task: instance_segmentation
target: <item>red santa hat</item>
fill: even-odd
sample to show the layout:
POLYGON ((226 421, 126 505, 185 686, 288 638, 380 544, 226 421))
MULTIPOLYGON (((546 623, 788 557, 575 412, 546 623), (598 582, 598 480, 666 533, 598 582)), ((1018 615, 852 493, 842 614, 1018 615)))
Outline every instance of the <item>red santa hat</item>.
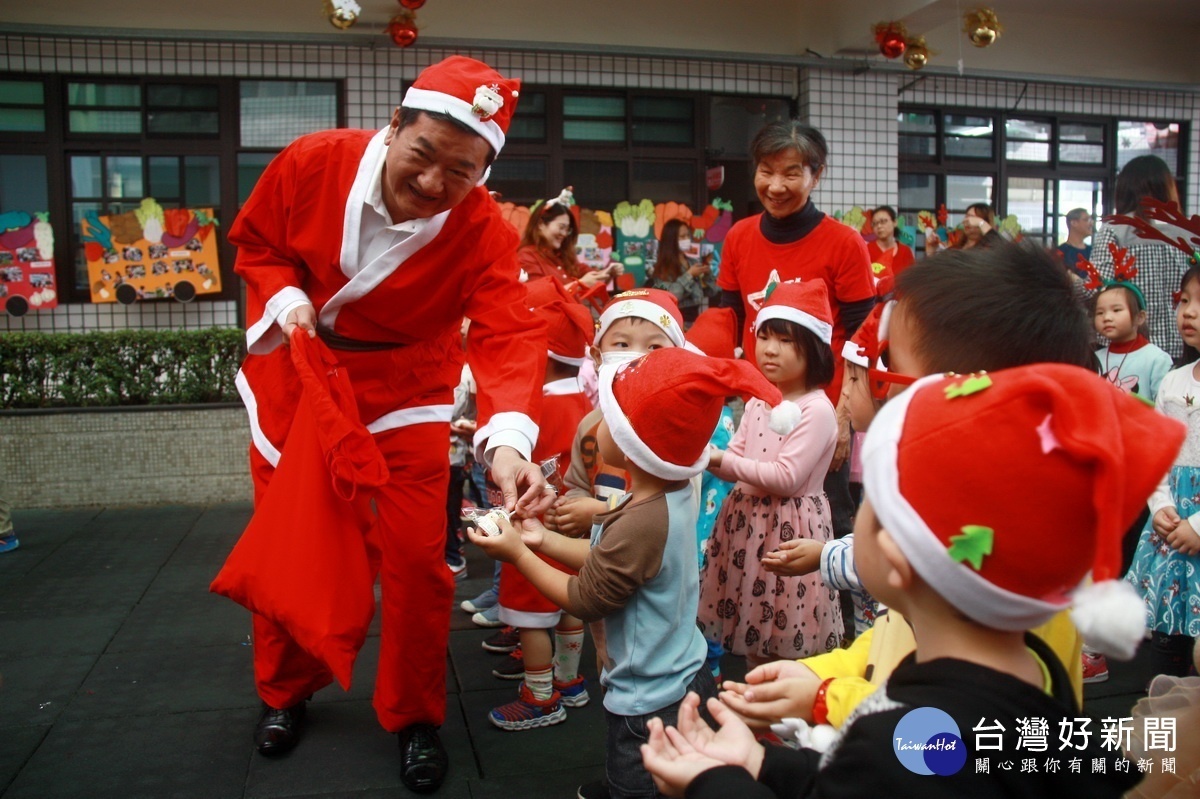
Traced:
POLYGON ((709 458, 708 445, 726 397, 736 394, 753 395, 775 406, 782 398, 779 391, 748 361, 708 357, 680 348, 664 348, 618 366, 602 366, 599 375, 600 407, 615 443, 636 466, 657 477, 667 480, 687 480, 705 469, 709 458))
POLYGON ((1127 582, 1120 580, 1122 535, 1175 459, 1186 433, 1185 427, 1082 368, 1060 364, 1039 364, 968 376, 929 376, 883 406, 868 431, 863 448, 864 488, 877 517, 922 579, 958 610, 983 626, 1006 631, 1030 630, 1073 603, 1073 620, 1090 645, 1123 660, 1132 657, 1145 631, 1145 603, 1127 582), (1090 572, 1094 583, 1080 588, 1090 572))
POLYGON ((737 318, 733 308, 710 308, 700 313, 685 334, 685 348, 708 356, 733 359, 740 354, 736 345, 737 331, 737 318))
MULTIPOLYGON (((879 343, 886 335, 881 333, 882 324, 885 313, 889 315, 893 301, 887 303, 877 304, 852 337, 843 344, 842 359, 866 369, 875 368, 878 361, 880 349, 879 343)), ((884 368, 881 363, 878 368, 884 368)))
POLYGON ((672 293, 659 289, 637 289, 618 294, 612 298, 602 311, 596 336, 596 341, 600 341, 613 323, 619 319, 635 317, 647 320, 657 325, 677 347, 683 347, 685 343, 682 316, 679 309, 677 300, 672 293))
POLYGON ((754 322, 754 333, 765 322, 772 319, 780 319, 793 322, 812 332, 828 346, 832 342, 833 322, 826 285, 822 279, 801 282, 779 283, 768 295, 754 322))
POLYGON ((582 305, 570 297, 554 278, 537 278, 526 283, 529 304, 534 315, 545 322, 548 345, 548 358, 574 366, 581 366, 594 337, 595 326, 590 312, 582 305))
POLYGON ((506 134, 514 114, 521 83, 516 79, 505 78, 485 63, 468 57, 455 55, 447 58, 424 69, 403 96, 402 107, 447 114, 472 129, 486 140, 498 155, 504 146, 506 134))

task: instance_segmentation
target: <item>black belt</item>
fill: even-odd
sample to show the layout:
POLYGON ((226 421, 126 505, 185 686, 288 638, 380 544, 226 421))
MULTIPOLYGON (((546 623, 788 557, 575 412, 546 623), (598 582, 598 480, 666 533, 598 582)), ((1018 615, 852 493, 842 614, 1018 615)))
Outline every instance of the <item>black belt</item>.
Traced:
POLYGON ((343 336, 324 326, 317 326, 316 331, 319 338, 331 348, 337 350, 359 352, 368 352, 389 350, 409 346, 405 343, 393 342, 379 342, 354 339, 343 336))

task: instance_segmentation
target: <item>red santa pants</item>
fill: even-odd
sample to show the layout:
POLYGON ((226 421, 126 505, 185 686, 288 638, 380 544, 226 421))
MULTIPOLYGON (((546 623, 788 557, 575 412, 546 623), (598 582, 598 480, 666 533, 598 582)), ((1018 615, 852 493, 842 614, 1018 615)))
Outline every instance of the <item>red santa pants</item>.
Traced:
MULTIPOLYGON (((389 464, 390 481, 376 492, 377 528, 382 557, 380 580, 382 592, 381 646, 373 701, 381 726, 393 733, 415 723, 442 724, 445 716, 446 698, 445 683, 446 659, 454 583, 444 558, 446 527, 446 493, 449 480, 448 446, 449 426, 444 423, 425 423, 383 432, 374 437, 389 464)), ((301 649, 281 627, 256 614, 253 619, 255 678, 259 696, 270 706, 285 709, 332 682, 330 672, 301 649)), ((275 469, 251 446, 251 465, 256 497, 261 496, 275 469)))

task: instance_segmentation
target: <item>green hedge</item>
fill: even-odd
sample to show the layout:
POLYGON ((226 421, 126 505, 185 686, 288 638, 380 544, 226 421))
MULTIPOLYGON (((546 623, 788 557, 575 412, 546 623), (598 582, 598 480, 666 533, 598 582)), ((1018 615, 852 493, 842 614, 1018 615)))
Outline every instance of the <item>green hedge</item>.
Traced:
POLYGON ((244 353, 244 332, 237 329, 212 329, 184 331, 134 330, 72 334, 29 332, 0 333, 0 409, 210 403, 238 401, 235 377, 244 353))

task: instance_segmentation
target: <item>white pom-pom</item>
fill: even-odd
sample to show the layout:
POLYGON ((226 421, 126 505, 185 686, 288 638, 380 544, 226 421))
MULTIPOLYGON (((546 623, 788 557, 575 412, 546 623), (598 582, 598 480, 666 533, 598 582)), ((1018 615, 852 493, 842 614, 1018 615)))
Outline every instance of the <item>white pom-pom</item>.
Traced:
POLYGON ((771 730, 780 737, 785 745, 794 748, 809 749, 824 753, 830 749, 836 742, 839 736, 837 729, 827 724, 813 725, 801 719, 795 718, 783 718, 780 723, 771 724, 771 730))
POLYGON ((769 426, 772 431, 782 436, 786 436, 798 427, 803 413, 800 408, 794 401, 785 400, 771 410, 769 422, 769 426))
POLYGON ((1131 660, 1145 634, 1146 613, 1145 603, 1130 584, 1122 580, 1108 580, 1084 586, 1077 590, 1073 599, 1072 619, 1088 646, 1101 653, 1119 660, 1131 660))

